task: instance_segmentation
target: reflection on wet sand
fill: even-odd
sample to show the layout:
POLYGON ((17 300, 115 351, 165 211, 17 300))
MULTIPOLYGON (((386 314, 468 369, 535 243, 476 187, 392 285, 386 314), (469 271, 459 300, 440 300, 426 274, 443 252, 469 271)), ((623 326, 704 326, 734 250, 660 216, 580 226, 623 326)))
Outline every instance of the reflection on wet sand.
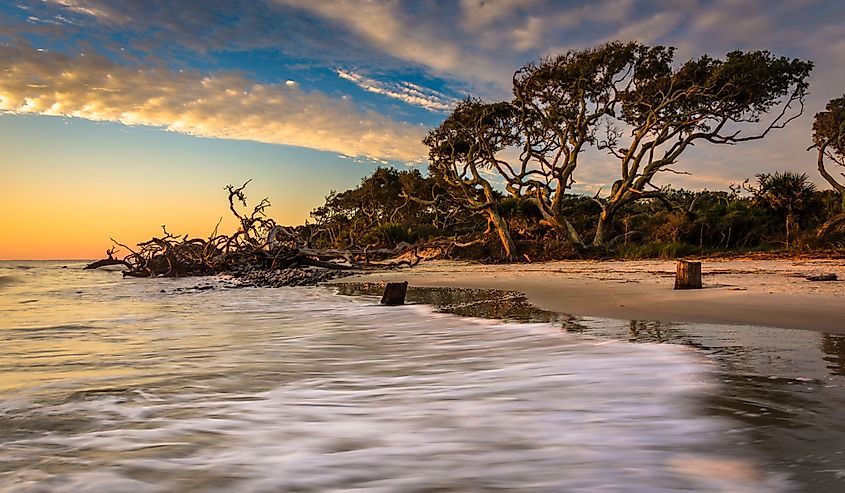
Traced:
MULTIPOLYGON (((108 281, 101 273, 60 272, 49 264, 28 271, 31 280, 0 301, 0 369, 36 374, 49 369, 51 378, 36 382, 17 374, 0 393, 0 493, 46 492, 57 493, 200 491, 340 491, 443 492, 496 491, 575 492, 611 491, 786 492, 782 475, 768 467, 751 446, 729 446, 735 421, 701 412, 716 383, 706 359, 679 346, 614 342, 562 332, 551 324, 519 325, 433 313, 429 306, 381 307, 373 300, 341 297, 320 288, 297 288, 188 291, 193 279, 108 281), (114 375, 114 369, 131 369, 137 373, 114 375), (38 298, 39 304, 19 304, 18 300, 38 298)), ((526 315, 526 304, 505 293, 495 293, 500 303, 475 303, 473 294, 440 295, 442 300, 466 311, 484 305, 493 316, 526 315)))
POLYGON ((823 357, 832 374, 836 375, 845 376, 845 335, 839 334, 823 334, 822 339, 822 350, 825 354, 823 357))
MULTIPOLYGON (((540 323, 562 323, 566 327, 569 321, 575 321, 572 317, 539 309, 530 303, 523 294, 515 291, 454 288, 409 287, 406 299, 410 303, 418 303, 432 305, 439 311, 468 317, 491 318, 512 321, 540 323)), ((384 289, 384 283, 335 283, 334 286, 341 295, 358 295, 381 296, 384 289)))
MULTIPOLYGON (((802 491, 839 493, 845 489, 845 346, 845 335, 772 328, 670 323, 638 320, 626 321, 579 318, 540 310, 529 303, 521 293, 509 291, 447 288, 408 288, 408 302, 430 304, 440 311, 467 316, 521 321, 558 323, 568 332, 640 343, 660 343, 679 344, 701 351, 716 363, 723 388, 706 404, 713 415, 730 417, 743 425, 736 436, 750 437, 757 449, 766 456, 766 461, 797 481, 802 491)), ((337 288, 342 295, 380 295, 384 285, 378 283, 344 283, 337 288)))

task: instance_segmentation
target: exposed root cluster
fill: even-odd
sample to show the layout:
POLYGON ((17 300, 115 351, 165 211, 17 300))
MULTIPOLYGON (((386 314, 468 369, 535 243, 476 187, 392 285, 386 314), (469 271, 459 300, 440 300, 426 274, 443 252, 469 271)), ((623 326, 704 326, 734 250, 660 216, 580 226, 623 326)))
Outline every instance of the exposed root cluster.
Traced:
POLYGON ((248 214, 239 212, 237 204, 247 207, 244 191, 249 181, 240 187, 227 185, 229 208, 241 224, 238 231, 230 235, 217 234, 217 229, 207 238, 192 238, 172 234, 162 225, 163 235, 155 237, 132 248, 113 239, 113 243, 131 252, 122 259, 114 259, 115 248, 107 251, 109 258, 90 264, 86 269, 118 264, 126 266, 123 276, 140 277, 174 277, 228 273, 234 274, 259 271, 280 272, 292 269, 302 275, 290 275, 288 281, 258 283, 262 285, 289 285, 312 284, 322 279, 336 276, 316 273, 322 270, 341 271, 394 268, 403 266, 412 267, 421 260, 413 246, 404 242, 393 249, 370 250, 363 248, 345 250, 312 248, 294 229, 279 225, 265 214, 270 202, 265 198, 248 214))

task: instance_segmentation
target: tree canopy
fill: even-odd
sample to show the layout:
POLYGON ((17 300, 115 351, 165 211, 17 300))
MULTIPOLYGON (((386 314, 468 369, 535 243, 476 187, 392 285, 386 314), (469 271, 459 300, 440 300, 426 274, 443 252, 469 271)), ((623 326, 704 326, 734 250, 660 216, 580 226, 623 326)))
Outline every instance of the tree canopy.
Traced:
POLYGON ((828 102, 825 109, 815 115, 813 126, 813 141, 818 153, 817 161, 819 172, 842 197, 845 202, 845 180, 836 178, 827 170, 825 161, 829 160, 836 166, 845 167, 845 94, 841 97, 833 99, 828 102))
MULTIPOLYGON (((513 77, 513 99, 509 102, 488 103, 470 98, 458 105, 450 116, 423 141, 429 148, 432 171, 461 193, 471 209, 491 211, 491 223, 496 223, 495 191, 480 171, 495 171, 503 180, 505 192, 516 198, 528 200, 539 209, 543 222, 575 243, 582 243, 564 208, 566 194, 574 182, 585 150, 603 151, 618 162, 619 175, 603 195, 599 189, 594 198, 600 209, 593 235, 593 245, 604 245, 618 210, 635 201, 665 195, 652 183, 659 172, 672 172, 684 152, 698 141, 731 145, 764 138, 774 129, 782 128, 802 113, 812 62, 775 56, 767 51, 733 51, 720 60, 707 55, 677 64, 674 59, 675 48, 631 43, 613 42, 583 50, 573 50, 524 65, 513 77)), ((501 239, 510 235, 501 226, 496 226, 501 239)))
POLYGON ((784 172, 766 173, 757 175, 758 186, 754 191, 755 199, 783 216, 785 220, 786 246, 789 247, 791 229, 800 215, 812 209, 817 199, 815 194, 816 188, 809 180, 806 173, 784 172))
POLYGON ((429 171, 434 178, 446 184, 461 197, 468 209, 480 212, 487 216, 489 229, 496 231, 507 258, 514 258, 516 249, 507 226, 499 211, 497 193, 489 180, 482 175, 484 171, 497 170, 500 174, 507 163, 498 157, 500 151, 515 144, 517 140, 512 124, 513 108, 509 103, 485 103, 478 99, 469 98, 459 103, 444 122, 429 133, 423 142, 429 149, 429 171))

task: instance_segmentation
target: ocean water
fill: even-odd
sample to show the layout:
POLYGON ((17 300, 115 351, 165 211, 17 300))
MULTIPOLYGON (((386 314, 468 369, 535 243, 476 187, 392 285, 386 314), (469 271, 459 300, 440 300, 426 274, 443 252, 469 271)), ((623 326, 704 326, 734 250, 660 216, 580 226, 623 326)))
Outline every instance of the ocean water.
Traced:
POLYGON ((210 279, 123 279, 118 272, 80 270, 82 264, 69 262, 1 262, 0 279, 0 492, 372 492, 731 492, 844 491, 843 413, 841 340, 831 335, 802 333, 822 340, 810 348, 800 335, 770 335, 758 346, 723 328, 694 337, 691 328, 593 319, 523 323, 448 314, 424 304, 382 308, 374 297, 344 297, 331 288, 228 288, 210 279))

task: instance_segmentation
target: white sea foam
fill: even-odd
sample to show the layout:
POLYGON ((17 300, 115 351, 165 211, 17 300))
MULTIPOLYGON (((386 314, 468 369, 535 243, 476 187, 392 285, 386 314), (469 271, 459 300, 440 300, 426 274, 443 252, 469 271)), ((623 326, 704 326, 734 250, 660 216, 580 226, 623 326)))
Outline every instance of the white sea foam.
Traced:
MULTIPOLYGON (((778 492, 786 485, 758 465, 749 451, 735 445, 745 440, 732 421, 705 413, 703 403, 718 385, 707 358, 680 346, 597 340, 567 334, 548 324, 511 324, 439 314, 424 306, 382 307, 367 299, 348 299, 321 289, 247 289, 172 295, 147 287, 137 297, 119 301, 127 288, 94 285, 91 289, 117 305, 87 317, 74 345, 61 338, 33 342, 24 329, 4 332, 5 343, 18 355, 51 344, 53 380, 18 386, 0 396, 0 492, 169 492, 173 491, 246 492, 313 491, 397 492, 443 491, 632 492, 778 492)), ((32 327, 25 312, 15 312, 16 327, 32 327)), ((35 356, 28 363, 34 371, 44 362, 35 356)))

